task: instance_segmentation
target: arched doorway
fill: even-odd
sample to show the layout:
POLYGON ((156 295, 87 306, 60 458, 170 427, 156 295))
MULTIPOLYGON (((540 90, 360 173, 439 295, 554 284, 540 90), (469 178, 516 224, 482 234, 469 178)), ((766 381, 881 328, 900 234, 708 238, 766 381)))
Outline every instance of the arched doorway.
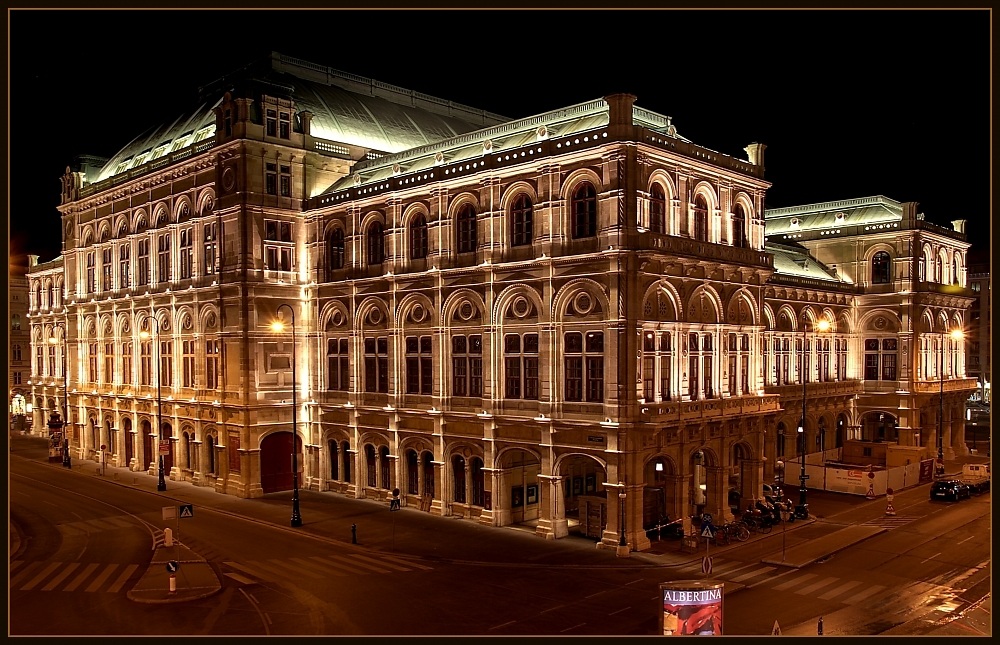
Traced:
MULTIPOLYGON (((608 524, 610 513, 618 517, 618 503, 617 492, 613 492, 613 499, 609 503, 608 492, 604 487, 604 483, 607 479, 607 472, 603 465, 593 457, 581 454, 570 454, 560 459, 558 465, 558 473, 561 479, 563 500, 563 517, 552 518, 557 522, 565 518, 568 534, 600 540, 608 524)), ((537 478, 537 463, 529 465, 536 470, 530 472, 537 478)))
POLYGON ((140 428, 143 444, 143 461, 140 465, 139 470, 148 470, 153 463, 154 452, 153 449, 153 441, 151 424, 148 420, 144 419, 140 423, 140 428))
POLYGON ((677 519, 678 513, 676 506, 677 493, 676 486, 676 470, 672 461, 664 456, 656 456, 645 464, 644 471, 643 507, 643 529, 648 530, 657 525, 658 521, 665 516, 672 520, 677 519))
MULTIPOLYGON (((260 458, 261 480, 262 489, 265 494, 293 489, 292 456, 292 445, 293 437, 292 433, 282 431, 267 435, 261 442, 260 458)), ((296 457, 297 465, 301 469, 303 462, 301 451, 302 443, 300 438, 296 438, 296 457)))
POLYGON ((125 454, 125 466, 128 468, 134 468, 132 463, 134 456, 134 436, 132 432, 132 426, 131 419, 127 417, 122 419, 122 429, 125 454))
POLYGON ((836 426, 835 447, 839 449, 844 447, 845 442, 847 438, 848 422, 846 415, 840 414, 837 418, 836 426))
POLYGON ((733 444, 731 454, 731 465, 727 485, 727 503, 731 513, 738 513, 744 507, 743 500, 755 497, 755 492, 753 488, 753 471, 756 466, 752 463, 753 453, 751 448, 747 443, 740 442, 733 444))

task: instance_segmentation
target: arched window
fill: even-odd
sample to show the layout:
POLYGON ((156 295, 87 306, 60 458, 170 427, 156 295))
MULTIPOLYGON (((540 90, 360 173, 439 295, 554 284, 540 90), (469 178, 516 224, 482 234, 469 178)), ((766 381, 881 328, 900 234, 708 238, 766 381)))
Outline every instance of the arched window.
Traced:
POLYGON ((453 477, 454 487, 454 501, 458 503, 466 503, 466 490, 465 459, 460 455, 455 455, 452 460, 453 477))
POLYGON ((329 233, 327 245, 328 259, 328 266, 331 271, 344 268, 344 233, 342 229, 338 228, 329 233))
POLYGON ((418 484, 419 479, 418 460, 417 453, 412 449, 407 451, 406 456, 407 478, 407 493, 415 495, 419 493, 418 484))
POLYGON ((365 447, 365 455, 367 482, 367 486, 374 488, 376 487, 376 455, 374 446, 368 443, 365 447))
POLYGON ((596 190, 590 182, 582 182, 574 191, 571 202, 572 224, 572 234, 574 239, 597 236, 597 213, 596 190))
POLYGON ((952 261, 951 276, 952 280, 952 284, 959 284, 959 276, 957 259, 953 257, 952 261))
POLYGON ((522 193, 515 200, 511 208, 512 222, 512 246, 518 246, 531 244, 533 239, 533 205, 528 195, 522 193))
POLYGON ((380 488, 388 490, 390 487, 390 467, 389 450, 387 446, 382 446, 379 451, 380 488))
POLYGON ((460 210, 457 217, 457 243, 458 253, 462 253, 475 252, 477 245, 477 220, 475 208, 470 204, 466 204, 460 210))
POLYGON ((329 476, 331 480, 337 480, 339 476, 339 453, 337 441, 331 440, 328 441, 329 459, 329 476))
POLYGON ((655 183, 651 186, 650 195, 649 227, 652 232, 657 233, 662 233, 665 231, 666 199, 663 187, 655 183))
POLYGON ((423 214, 418 214, 412 221, 410 228, 410 259, 421 259, 426 258, 428 251, 428 234, 426 218, 423 214))
POLYGON ((384 240, 383 225, 377 221, 371 223, 368 227, 366 235, 367 245, 367 264, 372 265, 381 264, 384 260, 384 240))
POLYGON ((743 208, 741 204, 736 204, 733 213, 733 218, 732 222, 733 230, 733 246, 740 248, 747 248, 749 244, 746 227, 746 216, 743 208))
POLYGON ((349 442, 345 441, 341 443, 341 452, 343 456, 343 481, 347 483, 351 483, 351 465, 350 446, 349 442))
MULTIPOLYGON (((207 459, 206 472, 210 474, 215 474, 215 441, 213 435, 208 435, 205 442, 207 459)), ((126 433, 126 439, 129 437, 126 433)))
MULTIPOLYGON (((21 319, 20 314, 14 313, 11 317, 11 330, 21 330, 21 319)), ((20 360, 19 358, 15 360, 20 360)))
POLYGON ((702 241, 708 241, 708 206, 703 196, 699 195, 695 198, 694 211, 694 239, 702 241))
POLYGON ((872 284, 888 284, 890 281, 890 272, 891 262, 889 254, 884 251, 879 251, 872 257, 872 284))
POLYGON ((49 283, 47 287, 47 304, 49 308, 55 307, 54 293, 55 293, 53 284, 49 283))

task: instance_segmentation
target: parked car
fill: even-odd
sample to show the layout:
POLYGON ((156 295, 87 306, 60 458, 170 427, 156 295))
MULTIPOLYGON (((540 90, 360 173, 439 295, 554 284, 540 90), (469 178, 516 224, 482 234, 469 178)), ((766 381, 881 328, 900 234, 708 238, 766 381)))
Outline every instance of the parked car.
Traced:
POLYGON ((969 498, 971 494, 969 487, 964 483, 958 480, 945 480, 932 483, 930 491, 930 501, 943 499, 948 500, 957 501, 964 498, 969 498))

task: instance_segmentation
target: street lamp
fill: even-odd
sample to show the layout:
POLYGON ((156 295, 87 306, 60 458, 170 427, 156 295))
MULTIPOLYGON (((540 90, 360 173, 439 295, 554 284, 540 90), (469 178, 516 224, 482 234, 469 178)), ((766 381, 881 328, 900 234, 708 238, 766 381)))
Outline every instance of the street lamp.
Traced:
MULTIPOLYGON (((807 478, 805 466, 805 436, 804 432, 806 420, 807 406, 806 351, 806 322, 803 320, 802 331, 803 344, 802 349, 802 370, 801 377, 803 390, 802 403, 802 412, 801 421, 797 429, 800 454, 800 495, 799 504, 795 510, 795 516, 805 520, 808 516, 808 510, 806 484, 807 478)), ((829 321, 825 319, 819 319, 815 326, 815 331, 822 332, 828 331, 831 326, 829 321)))
POLYGON ((946 333, 954 341, 960 341, 964 336, 962 329, 954 329, 949 332, 945 331, 941 331, 940 366, 939 376, 940 380, 940 392, 937 442, 938 446, 938 459, 939 469, 943 464, 943 425, 944 403, 944 358, 945 350, 944 341, 946 333))
POLYGON ((626 537, 626 530, 625 526, 626 520, 626 499, 625 484, 623 482, 619 492, 620 508, 620 514, 621 518, 620 523, 620 535, 617 553, 619 556, 628 554, 628 549, 626 537))
POLYGON ((291 526, 298 527, 302 525, 302 519, 300 514, 298 480, 297 452, 298 448, 296 386, 296 366, 295 321, 294 310, 290 305, 283 303, 277 307, 278 319, 271 323, 271 329, 279 333, 284 331, 281 308, 288 308, 291 316, 292 342, 292 357, 291 361, 292 375, 292 419, 293 429, 292 454, 293 488, 291 526))
MULTIPOLYGON (((63 328, 62 349, 62 365, 63 387, 63 431, 64 435, 63 444, 63 466, 67 468, 71 468, 71 458, 69 450, 68 429, 68 393, 67 358, 66 326, 60 325, 56 325, 63 328)), ((54 346, 59 343, 58 338, 54 335, 48 338, 48 342, 54 346)))
MULTIPOLYGON (((163 440, 162 432, 161 399, 161 369, 160 365, 162 358, 160 344, 160 331, 158 320, 154 317, 149 318, 153 325, 155 332, 154 341, 157 346, 156 376, 157 398, 157 435, 158 443, 163 440)), ((163 457, 158 444, 157 448, 158 460, 158 472, 157 491, 166 491, 166 484, 164 476, 164 464, 163 457)), ((146 340, 150 338, 150 333, 144 330, 139 333, 141 339, 146 340)))

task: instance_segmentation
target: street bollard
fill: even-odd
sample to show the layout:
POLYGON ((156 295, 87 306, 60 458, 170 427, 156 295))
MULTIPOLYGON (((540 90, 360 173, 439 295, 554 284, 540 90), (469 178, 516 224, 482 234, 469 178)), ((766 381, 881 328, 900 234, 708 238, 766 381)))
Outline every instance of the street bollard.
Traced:
POLYGON ((169 593, 176 593, 176 575, 170 575, 169 580, 169 593))
POLYGON ((163 535, 164 539, 164 547, 171 547, 173 544, 173 532, 171 528, 166 528, 163 535))
POLYGON ((352 544, 357 544, 357 528, 356 524, 352 524, 351 527, 351 532, 352 544))
POLYGON ((817 635, 822 636, 823 634, 823 618, 821 615, 818 620, 817 629, 817 635))

